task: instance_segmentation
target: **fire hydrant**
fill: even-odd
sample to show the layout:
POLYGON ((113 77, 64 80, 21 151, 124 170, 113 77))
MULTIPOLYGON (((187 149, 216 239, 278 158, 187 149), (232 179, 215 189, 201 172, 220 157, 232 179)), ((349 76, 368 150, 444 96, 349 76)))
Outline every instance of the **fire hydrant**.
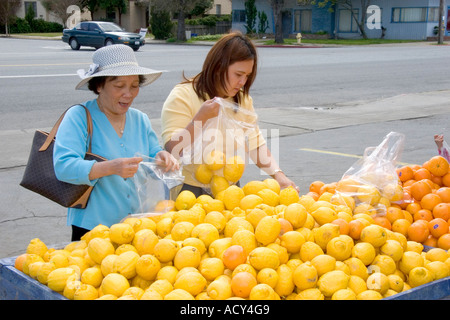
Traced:
POLYGON ((301 44, 301 41, 302 37, 301 33, 297 33, 296 37, 297 41, 297 44, 301 44))

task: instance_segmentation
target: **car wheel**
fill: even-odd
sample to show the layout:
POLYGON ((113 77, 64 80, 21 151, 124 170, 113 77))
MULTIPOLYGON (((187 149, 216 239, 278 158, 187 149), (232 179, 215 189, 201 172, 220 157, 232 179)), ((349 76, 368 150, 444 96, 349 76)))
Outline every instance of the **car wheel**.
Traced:
POLYGON ((73 50, 79 50, 80 46, 80 45, 77 40, 76 38, 71 38, 69 41, 70 46, 72 49, 73 50))
POLYGON ((112 39, 107 39, 105 42, 105 46, 113 45, 114 43, 112 39))
POLYGON ((132 47, 134 51, 138 51, 139 49, 139 47, 132 47))

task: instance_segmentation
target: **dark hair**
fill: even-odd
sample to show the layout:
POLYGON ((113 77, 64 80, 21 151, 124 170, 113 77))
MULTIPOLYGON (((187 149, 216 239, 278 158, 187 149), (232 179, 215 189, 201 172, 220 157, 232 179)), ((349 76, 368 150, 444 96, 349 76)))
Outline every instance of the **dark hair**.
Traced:
MULTIPOLYGON (((243 96, 247 96, 256 76, 257 66, 257 53, 256 48, 250 39, 238 31, 227 34, 219 39, 210 50, 204 62, 202 71, 191 80, 186 80, 186 82, 192 81, 194 89, 198 96, 205 100, 217 96, 220 91, 226 89, 226 79, 229 66, 236 62, 254 60, 253 69, 246 82, 242 90, 243 96)), ((234 98, 235 102, 239 103, 242 96, 238 93, 234 98)))
MULTIPOLYGON (((118 77, 116 76, 102 76, 98 77, 95 77, 91 78, 88 82, 88 89, 92 91, 96 94, 99 94, 98 89, 99 87, 103 87, 109 77, 110 80, 114 80, 118 77)), ((146 78, 144 75, 139 75, 139 84, 140 86, 145 82, 146 78)))

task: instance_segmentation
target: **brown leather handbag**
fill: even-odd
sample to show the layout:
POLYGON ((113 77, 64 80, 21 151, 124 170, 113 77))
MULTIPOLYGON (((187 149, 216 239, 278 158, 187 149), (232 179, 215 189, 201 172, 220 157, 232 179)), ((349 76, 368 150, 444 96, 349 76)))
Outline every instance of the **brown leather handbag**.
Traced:
MULTIPOLYGON (((71 184, 58 180, 55 174, 53 162, 53 151, 56 133, 63 118, 68 108, 60 117, 52 129, 49 133, 40 130, 36 130, 32 144, 31 150, 26 168, 20 185, 49 199, 65 207, 85 209, 94 186, 71 184)), ((105 161, 106 159, 91 152, 91 145, 93 125, 90 113, 84 105, 80 105, 85 108, 87 120, 88 139, 89 143, 85 158, 87 160, 105 161)))

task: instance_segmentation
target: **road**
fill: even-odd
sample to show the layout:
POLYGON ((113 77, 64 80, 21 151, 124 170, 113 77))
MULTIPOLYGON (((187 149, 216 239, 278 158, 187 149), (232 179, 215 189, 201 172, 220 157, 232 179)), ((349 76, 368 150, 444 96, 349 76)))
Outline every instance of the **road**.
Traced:
MULTIPOLYGON (((404 44, 352 47, 292 48, 258 47, 260 61, 257 79, 251 91, 260 120, 260 127, 267 133, 271 147, 279 159, 281 167, 300 187, 305 194, 310 183, 315 180, 330 182, 337 181, 363 153, 366 147, 378 145, 386 134, 392 131, 404 133, 406 137, 402 158, 403 163, 421 163, 437 152, 431 136, 437 132, 448 132, 450 87, 448 58, 450 47, 430 44, 404 44)), ((66 210, 19 186, 28 154, 34 129, 51 128, 61 112, 71 105, 94 97, 90 92, 73 90, 79 80, 75 73, 78 68, 87 69, 94 51, 88 48, 74 51, 60 41, 44 40, 25 40, 0 38, 0 144, 2 152, 0 159, 0 236, 0 258, 22 253, 31 238, 38 237, 49 244, 68 242, 70 230, 65 224, 66 210)), ((153 125, 158 133, 160 110, 165 98, 175 84, 181 81, 183 72, 189 77, 199 72, 209 46, 156 44, 143 46, 135 55, 142 66, 169 71, 151 85, 143 88, 134 103, 135 107, 149 114, 153 125)), ((249 166, 241 182, 262 177, 256 166, 249 166)))

